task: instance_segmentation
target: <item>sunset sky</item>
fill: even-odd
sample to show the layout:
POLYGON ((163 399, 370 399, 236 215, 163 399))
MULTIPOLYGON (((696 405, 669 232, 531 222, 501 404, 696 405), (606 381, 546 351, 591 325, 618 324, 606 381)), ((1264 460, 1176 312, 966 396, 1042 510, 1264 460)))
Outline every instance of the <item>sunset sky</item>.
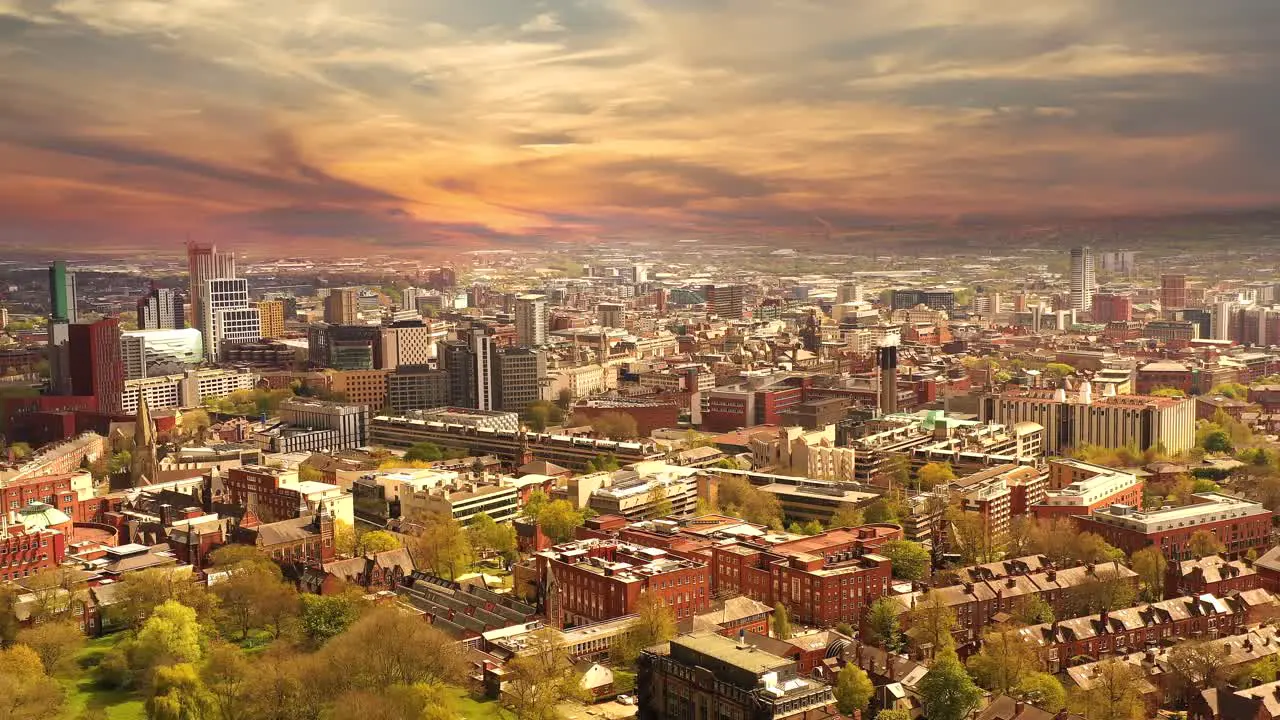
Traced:
POLYGON ((1280 202, 1280 8, 1278 0, 77 0, 0 0, 0 243, 161 244, 191 237, 222 242, 322 239, 375 241, 392 247, 475 238, 649 234, 857 227, 884 221, 951 220, 972 215, 1110 214, 1266 206, 1280 202))

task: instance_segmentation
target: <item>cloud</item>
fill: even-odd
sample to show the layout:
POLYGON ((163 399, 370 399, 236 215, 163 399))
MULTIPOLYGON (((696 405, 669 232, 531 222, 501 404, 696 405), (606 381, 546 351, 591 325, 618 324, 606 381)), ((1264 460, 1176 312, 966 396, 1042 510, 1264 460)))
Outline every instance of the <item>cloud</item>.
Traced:
POLYGON ((1211 209, 1280 202, 1280 51, 1280 4, 1270 0, 1167 0, 1026 2, 1022 0, 526 0, 282 0, 265 5, 247 0, 0 0, 0 190, 21 201, 0 203, 0 224, 55 236, 93 215, 145 237, 184 225, 269 237, 382 238, 394 243, 437 234, 494 241, 674 228, 740 232, 755 226, 809 232, 816 214, 839 227, 1011 214, 1147 212, 1171 207, 1211 209))

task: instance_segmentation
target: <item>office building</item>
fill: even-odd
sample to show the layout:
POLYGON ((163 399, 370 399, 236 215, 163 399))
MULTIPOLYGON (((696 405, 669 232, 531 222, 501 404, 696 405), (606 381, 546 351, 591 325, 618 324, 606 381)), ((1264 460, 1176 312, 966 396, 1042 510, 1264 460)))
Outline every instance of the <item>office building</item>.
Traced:
POLYGON ((206 369, 202 370, 188 370, 182 373, 126 381, 121 398, 122 412, 130 415, 136 413, 140 394, 145 397, 148 407, 151 411, 197 407, 206 399, 224 397, 238 390, 252 389, 256 386, 258 376, 251 372, 230 370, 206 369))
POLYGON ((547 311, 546 298, 542 295, 530 294, 520 296, 516 299, 515 310, 515 323, 517 336, 519 344, 529 347, 537 347, 547 343, 547 311))
POLYGON ((1200 338, 1200 328, 1199 324, 1187 321, 1169 320, 1151 321, 1144 326, 1143 333, 1146 337, 1170 344, 1185 344, 1200 338))
POLYGON ((542 399, 542 386, 547 374, 545 355, 540 351, 525 347, 519 348, 502 348, 492 354, 492 375, 496 381, 496 401, 492 407, 483 409, 495 409, 523 414, 532 403, 542 399))
POLYGON ((620 303, 599 303, 597 306, 597 314, 600 326, 608 328, 625 328, 625 322, 624 305, 620 303))
POLYGON ((260 320, 260 339, 273 339, 283 337, 285 329, 285 302, 281 300, 265 300, 257 303, 260 320))
POLYGON ((65 261, 56 261, 49 267, 51 319, 72 324, 78 322, 76 279, 74 272, 68 271, 65 261))
POLYGON ((463 341, 448 341, 440 343, 438 365, 448 376, 449 396, 453 405, 466 408, 478 408, 476 372, 477 368, 474 353, 470 344, 463 341))
POLYGON ((809 718, 836 716, 833 686, 805 677, 799 672, 797 662, 739 640, 730 639, 714 632, 702 631, 696 634, 677 636, 668 644, 643 650, 638 661, 639 720, 719 720, 732 718, 736 720, 802 720, 809 718))
POLYGON ((331 381, 331 388, 334 393, 346 398, 348 402, 364 405, 375 410, 381 410, 387 406, 387 376, 390 371, 375 369, 370 370, 347 370, 326 372, 331 381))
POLYGON ((1022 422, 1036 423, 1045 429, 1045 454, 1060 454, 1087 444, 1114 448, 1134 446, 1144 449, 1158 447, 1171 454, 1189 451, 1195 444, 1195 403, 1194 399, 1131 395, 1121 395, 1093 398, 1090 384, 1086 382, 1078 393, 1068 394, 1060 389, 1027 389, 985 396, 979 404, 980 419, 1012 426, 1022 422))
POLYGON ((1099 510, 1119 504, 1138 508, 1142 506, 1144 482, 1131 473, 1069 459, 1056 459, 1049 462, 1049 488, 1041 502, 1031 505, 1030 510, 1038 519, 1059 518, 1090 515, 1099 510))
POLYGON ((939 289, 896 289, 892 291, 891 306, 893 310, 909 310, 923 305, 930 309, 951 312, 955 309, 955 293, 950 290, 938 288, 939 289))
POLYGON ((409 310, 418 311, 418 300, 427 296, 424 290, 414 287, 406 287, 401 292, 401 297, 400 308, 403 310, 409 310))
POLYGON ((897 413, 897 390, 898 340, 896 336, 886 336, 877 350, 877 356, 879 372, 879 407, 881 416, 897 413))
POLYGON ((1137 271, 1137 251, 1113 251, 1100 253, 1099 259, 1102 270, 1119 275, 1130 276, 1137 271))
POLYGON ((1169 311, 1188 307, 1187 280, 1186 275, 1176 274, 1165 274, 1161 276, 1160 301, 1162 310, 1169 311))
POLYGON ((368 408, 360 404, 327 402, 308 398, 295 397, 284 400, 280 405, 278 414, 281 421, 292 427, 325 432, 325 436, 318 444, 279 451, 314 450, 324 448, 334 450, 365 446, 369 413, 368 408))
POLYGON ((476 333, 472 335, 471 350, 471 358, 474 368, 475 389, 473 395, 475 399, 475 408, 481 410, 499 410, 500 400, 497 393, 498 380, 494 360, 497 350, 493 337, 483 333, 476 333))
POLYGON ((1128 505, 1116 505, 1095 511, 1092 515, 1073 517, 1079 530, 1097 533, 1114 546, 1130 554, 1147 547, 1159 547, 1167 559, 1176 562, 1194 558, 1189 542, 1196 532, 1211 532, 1225 547, 1225 554, 1238 558, 1252 549, 1262 554, 1271 547, 1272 512, 1259 503, 1213 492, 1195 494, 1191 505, 1162 508, 1144 511, 1128 505))
POLYGON ((724 320, 741 320, 744 314, 746 289, 743 285, 735 284, 731 285, 703 285, 702 290, 708 314, 714 315, 724 320))
MULTIPOLYGON (((189 299, 192 324, 206 336, 207 344, 208 330, 206 323, 207 314, 205 306, 208 289, 207 281, 218 278, 237 278, 235 259, 233 253, 219 253, 214 245, 203 245, 188 243, 188 267, 190 288, 189 299)), ((206 343, 206 355, 210 354, 206 343)))
POLYGON ((1091 311, 1094 294, 1097 288, 1095 259, 1092 247, 1085 246, 1072 248, 1070 252, 1070 308, 1078 312, 1091 311))
POLYGON ((187 305, 185 300, 177 290, 169 288, 160 288, 153 285, 149 293, 137 301, 137 325, 140 330, 165 330, 182 329, 187 327, 187 305))
POLYGON ((400 496, 402 515, 407 518, 428 517, 442 512, 465 527, 480 513, 486 514, 499 524, 515 518, 519 513, 520 494, 517 486, 491 483, 458 483, 420 489, 400 496))
POLYGON ((308 358, 311 365, 317 368, 330 368, 338 370, 372 370, 380 368, 379 362, 382 349, 382 328, 362 325, 333 325, 325 323, 314 323, 308 329, 308 358))
POLYGON ((108 317, 93 323, 69 324, 69 339, 68 346, 70 386, 71 395, 96 397, 99 412, 121 414, 121 394, 124 388, 124 372, 118 318, 108 317))
POLYGON ((861 303, 864 299, 862 286, 854 283, 846 283, 840 285, 837 290, 836 304, 861 303))
POLYGON ((1092 316, 1093 322, 1101 324, 1116 322, 1128 322, 1132 320, 1132 298, 1127 295, 1108 293, 1100 293, 1093 296, 1092 305, 1092 316))
POLYGON ((235 278, 212 278, 205 281, 200 303, 204 314, 201 326, 205 347, 205 356, 211 359, 219 358, 224 344, 259 339, 261 325, 258 307, 250 305, 247 280, 235 278))
POLYGON ((656 462, 647 462, 613 472, 609 486, 596 489, 589 495, 588 506, 601 515, 618 515, 633 520, 660 518, 666 515, 680 516, 693 513, 697 502, 697 469, 656 462), (664 504, 668 512, 660 513, 664 504))
POLYGON ((331 290, 324 300, 324 322, 333 325, 353 325, 359 320, 358 297, 358 291, 354 288, 336 288, 331 290))
POLYGON ((387 403, 393 412, 402 414, 415 410, 421 410, 446 406, 451 404, 449 375, 447 371, 423 366, 401 366, 387 375, 387 403))
POLYGON ((394 323, 381 329, 380 348, 378 363, 378 369, 394 370, 402 366, 417 366, 426 365, 436 358, 436 342, 438 335, 430 326, 420 320, 408 320, 394 323))
POLYGON ((199 331, 193 328, 180 329, 123 331, 121 338, 121 348, 126 380, 135 380, 157 374, 166 375, 181 372, 191 366, 198 365, 204 361, 204 343, 199 331))
POLYGON ((67 272, 65 261, 57 261, 49 267, 50 291, 50 309, 47 348, 50 371, 50 392, 55 395, 72 395, 69 349, 69 326, 77 320, 77 303, 74 273, 67 272))

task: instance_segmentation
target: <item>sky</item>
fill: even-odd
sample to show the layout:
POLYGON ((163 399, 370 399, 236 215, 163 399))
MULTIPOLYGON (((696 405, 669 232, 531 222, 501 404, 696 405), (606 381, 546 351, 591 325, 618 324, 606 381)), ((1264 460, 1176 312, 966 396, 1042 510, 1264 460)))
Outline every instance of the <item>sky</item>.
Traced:
POLYGON ((335 242, 448 247, 520 238, 669 237, 719 233, 843 230, 899 222, 947 222, 974 217, 1044 217, 1160 213, 1276 206, 1280 198, 1280 2, 1273 0, 209 0, 0 0, 0 244, 177 245, 187 238, 258 245, 335 242))

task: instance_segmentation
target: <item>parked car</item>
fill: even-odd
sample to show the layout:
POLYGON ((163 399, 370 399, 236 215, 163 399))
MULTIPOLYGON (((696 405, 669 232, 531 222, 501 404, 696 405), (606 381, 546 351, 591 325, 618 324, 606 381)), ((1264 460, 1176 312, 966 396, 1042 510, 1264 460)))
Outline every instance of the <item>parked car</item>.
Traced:
POLYGON ((633 705, 637 704, 637 698, 633 696, 624 694, 621 694, 616 697, 616 702, 625 705, 633 705))

